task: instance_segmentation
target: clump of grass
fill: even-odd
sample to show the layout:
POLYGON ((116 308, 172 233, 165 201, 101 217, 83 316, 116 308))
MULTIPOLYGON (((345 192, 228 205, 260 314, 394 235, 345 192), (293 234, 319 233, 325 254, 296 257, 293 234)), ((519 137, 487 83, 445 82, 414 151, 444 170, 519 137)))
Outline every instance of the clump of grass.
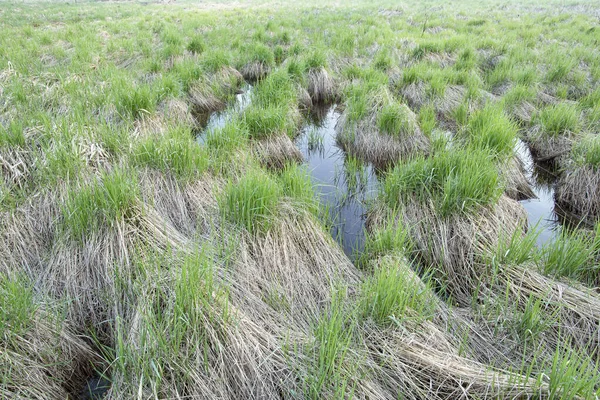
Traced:
POLYGON ((559 103, 559 104, 547 107, 542 110, 539 117, 542 128, 544 132, 551 136, 555 136, 578 132, 580 127, 580 113, 576 106, 563 103, 559 103))
POLYGON ((598 365, 588 356, 580 354, 567 346, 561 345, 556 350, 550 367, 546 374, 549 379, 549 399, 558 399, 573 400, 583 398, 597 398, 600 394, 600 379, 597 373, 598 365))
POLYGON ((314 344, 312 349, 313 361, 306 379, 306 390, 308 397, 315 399, 324 397, 337 398, 345 398, 353 389, 348 385, 352 370, 357 367, 349 363, 350 356, 349 352, 354 336, 354 331, 356 327, 354 314, 347 310, 344 301, 346 294, 344 289, 338 289, 332 295, 332 302, 329 308, 319 319, 314 329, 314 344))
POLYGON ((315 193, 308 171, 304 167, 294 164, 287 164, 279 176, 279 180, 282 186, 283 194, 289 197, 302 207, 316 214, 318 211, 318 204, 316 200, 315 193))
POLYGON ((246 109, 243 115, 243 121, 248 131, 250 138, 255 139, 259 139, 266 138, 280 134, 287 134, 292 136, 295 129, 295 124, 292 124, 288 117, 288 109, 280 106, 261 107, 252 105, 246 109))
POLYGON ((562 277, 567 277, 578 280, 591 286, 595 286, 599 281, 598 276, 599 268, 597 264, 597 259, 600 248, 599 224, 594 235, 584 230, 571 232, 567 229, 563 229, 557 238, 543 247, 541 261, 542 267, 542 271, 546 274, 562 277))
POLYGON ((428 105, 429 106, 424 106, 420 108, 418 115, 418 122, 422 130, 425 135, 430 135, 436 127, 437 123, 435 110, 432 106, 428 105))
POLYGON ((385 49, 381 49, 376 55, 373 61, 373 67, 378 70, 385 71, 391 68, 393 64, 393 61, 391 56, 389 50, 385 49))
POLYGON ((386 325, 393 324, 401 324, 409 320, 415 323, 419 323, 432 317, 435 310, 435 302, 433 301, 431 287, 425 283, 400 260, 394 259, 385 259, 375 271, 373 275, 366 280, 361 289, 360 308, 364 317, 370 317, 377 323, 386 325))
POLYGON ((115 101, 120 112, 126 115, 130 115, 135 118, 145 113, 150 113, 155 110, 157 102, 160 100, 158 94, 148 85, 141 85, 133 87, 124 86, 121 90, 119 88, 118 97, 115 101))
POLYGON ((418 128, 417 122, 411 110, 405 105, 394 101, 384 106, 378 114, 377 123, 380 131, 394 136, 401 137, 413 134, 418 128))
POLYGON ((62 228, 75 240, 84 241, 88 235, 99 231, 104 228, 109 228, 115 225, 118 221, 131 216, 135 208, 139 191, 137 177, 133 171, 116 169, 110 172, 103 172, 99 180, 85 184, 80 187, 71 187, 62 209, 62 228))
POLYGON ((410 256, 412 252, 412 244, 409 230, 397 221, 396 215, 392 214, 382 225, 367 235, 363 249, 357 260, 357 265, 364 269, 370 269, 372 260, 376 260, 387 254, 395 253, 410 256))
POLYGON ((184 384, 197 385, 199 378, 192 371, 203 371, 209 375, 216 362, 213 346, 220 347, 231 331, 228 327, 230 316, 228 292, 217 281, 211 256, 210 249, 205 246, 185 255, 175 254, 171 251, 161 252, 149 251, 142 256, 137 256, 131 261, 140 272, 137 282, 130 285, 131 293, 144 301, 137 306, 139 325, 133 325, 131 320, 117 320, 113 367, 112 373, 116 378, 113 384, 119 392, 133 394, 130 383, 135 382, 135 391, 153 392, 160 397, 167 397, 176 390, 165 377, 184 384), (168 275, 161 271, 172 271, 168 275), (131 335, 133 329, 137 334, 131 335))
POLYGON ((263 232, 269 229, 277 216, 281 193, 281 189, 277 182, 263 172, 257 171, 249 171, 236 182, 229 182, 219 200, 219 207, 224 217, 231 222, 235 223, 246 229, 252 233, 263 232))
POLYGON ((490 152, 495 157, 500 160, 505 160, 510 156, 514 154, 514 148, 516 141, 518 128, 504 113, 500 107, 489 105, 472 114, 467 125, 468 140, 471 145, 478 149, 490 152))
POLYGON ((556 312, 551 312, 548 308, 545 301, 538 297, 529 296, 522 310, 518 314, 513 322, 514 323, 514 327, 518 335, 526 340, 531 340, 535 339, 557 322, 556 319, 556 312))
POLYGON ((581 141, 574 145, 571 151, 571 156, 576 166, 584 167, 585 166, 597 170, 600 168, 600 138, 595 135, 590 135, 583 138, 581 141))
POLYGON ((25 144, 24 126, 21 121, 11 121, 6 128, 0 124, 0 147, 7 146, 24 146, 25 144))
POLYGON ((33 291, 26 284, 23 278, 12 278, 0 273, 0 295, 2 299, 2 307, 0 307, 0 340, 4 341, 8 340, 13 336, 23 336, 26 331, 32 326, 32 320, 37 307, 34 301, 33 291))
POLYGON ((474 213, 481 207, 493 205, 502 192, 496 168, 489 155, 480 151, 456 150, 456 151, 439 153, 429 159, 419 158, 409 163, 396 166, 386 179, 383 188, 384 201, 393 209, 400 203, 415 199, 420 202, 427 202, 431 200, 442 217, 448 216, 455 213, 474 213))
POLYGON ((569 218, 574 222, 578 221, 588 225, 594 225, 600 215, 600 166, 600 140, 595 136, 586 136, 571 149, 570 158, 557 184, 555 194, 555 202, 562 212, 566 212, 569 218))
POLYGON ((204 149, 195 142, 192 138, 189 130, 180 128, 174 128, 169 130, 166 134, 159 137, 150 137, 143 139, 135 145, 132 157, 133 162, 138 165, 147 166, 163 171, 172 173, 177 177, 184 180, 199 176, 208 168, 208 157, 204 149))
POLYGON ((202 56, 201 63, 204 69, 208 72, 216 72, 227 66, 231 65, 231 54, 222 50, 218 49, 211 49, 211 50, 203 52, 202 56))
POLYGON ((317 49, 310 53, 304 60, 304 64, 307 71, 311 69, 318 69, 327 67, 327 58, 325 52, 317 49))
POLYGON ((268 74, 275 63, 275 57, 272 50, 267 46, 261 43, 254 43, 246 48, 244 54, 245 62, 241 69, 241 73, 246 79, 254 81, 263 78, 268 74))
POLYGON ((249 135, 247 128, 239 119, 233 119, 221 127, 209 130, 206 134, 205 144, 210 149, 215 150, 222 154, 227 153, 231 154, 237 149, 243 148, 244 144, 247 143, 249 135))
POLYGON ((206 48, 206 45, 202 36, 198 35, 193 37, 190 41, 187 46, 187 50, 195 54, 200 54, 204 52, 206 48))

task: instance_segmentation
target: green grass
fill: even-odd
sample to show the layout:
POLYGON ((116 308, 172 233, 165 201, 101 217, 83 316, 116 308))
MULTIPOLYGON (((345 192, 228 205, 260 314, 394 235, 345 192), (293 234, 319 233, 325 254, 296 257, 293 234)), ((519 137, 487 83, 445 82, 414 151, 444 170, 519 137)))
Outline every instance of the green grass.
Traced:
POLYGON ((85 242, 87 236, 98 232, 102 229, 112 227, 122 219, 131 216, 136 204, 139 190, 136 175, 133 171, 115 169, 111 172, 103 172, 98 180, 86 183, 69 188, 68 194, 62 209, 62 215, 61 226, 73 239, 85 242))
MULTIPOLYGON (((34 2, 3 2, 0 11, 0 342, 12 352, 9 341, 24 336, 28 343, 50 343, 61 358, 44 353, 42 373, 78 397, 80 388, 71 388, 73 347, 62 342, 68 332, 82 338, 94 337, 94 344, 103 349, 102 371, 113 380, 113 397, 166 398, 208 396, 251 398, 275 394, 287 398, 439 397, 456 392, 470 398, 510 397, 474 381, 465 386, 447 378, 440 386, 410 379, 408 372, 425 371, 437 382, 439 369, 409 363, 387 340, 410 340, 412 336, 440 338, 471 358, 475 341, 491 347, 511 345, 506 360, 486 359, 485 370, 525 364, 524 374, 550 386, 549 398, 594 398, 598 389, 597 367, 574 336, 588 334, 585 329, 567 330, 556 300, 536 296, 516 303, 494 285, 477 292, 465 314, 476 316, 484 307, 497 308, 464 334, 437 325, 439 312, 449 326, 459 322, 442 305, 450 271, 435 271, 435 291, 426 276, 418 283, 412 272, 431 271, 423 262, 437 233, 419 220, 425 239, 421 243, 400 208, 413 207, 428 219, 468 220, 478 224, 481 211, 494 206, 504 190, 497 168, 513 156, 516 137, 534 132, 575 141, 564 169, 583 167, 599 170, 600 146, 594 135, 600 126, 600 67, 597 20, 590 4, 563 5, 558 0, 514 2, 391 2, 271 2, 251 0, 167 4, 34 2), (255 141, 302 132, 300 102, 314 72, 323 68, 340 89, 339 108, 355 125, 366 124, 400 141, 419 129, 434 142, 429 156, 399 161, 391 171, 378 171, 380 201, 361 203, 368 215, 365 247, 353 265, 326 235, 328 209, 321 209, 307 167, 290 163, 282 171, 268 172, 258 167, 255 141), (233 112, 223 127, 205 130, 188 118, 187 106, 197 118, 203 96, 212 107, 229 106, 243 82, 234 70, 260 79, 252 83, 250 107, 233 112), (280 218, 318 231, 289 233, 275 228, 280 218), (60 346, 30 327, 51 326, 62 331, 60 346), (407 366, 402 381, 390 381, 388 371, 398 360, 407 366), (152 178, 174 184, 179 190, 152 193, 152 178), (164 106, 171 99, 184 106, 176 116, 166 116, 164 106), (393 215, 380 226, 373 226, 381 207, 393 215), (61 311, 45 314, 48 293, 61 311), (164 123, 152 133, 144 128, 147 121, 164 123), (451 130, 453 139, 436 139, 451 130), (274 390, 261 390, 268 380, 274 390), (272 262, 276 270, 262 270, 272 262)), ((536 234, 518 231, 476 257, 477 268, 500 280, 506 268, 528 267, 572 286, 598 287, 598 233, 577 228, 536 249, 536 234)), ((369 166, 345 154, 344 171, 331 171, 348 183, 344 201, 363 189, 369 166)), ((6 374, 0 377, 0 392, 6 397, 19 396, 6 374)), ((312 147, 320 147, 324 139, 308 133, 312 147)), ((31 379, 25 386, 36 386, 34 369, 26 369, 31 379)), ((477 236, 494 227, 476 226, 477 236)))
POLYGON ((499 182, 498 174, 490 156, 483 152, 464 150, 438 153, 434 157, 426 159, 421 158, 395 167, 387 177, 383 186, 383 199, 391 208, 395 208, 401 203, 413 200, 422 203, 432 201, 436 211, 442 217, 447 217, 455 213, 472 214, 482 207, 493 205, 502 192, 499 182))
POLYGON ((377 122, 379 130, 390 135, 398 137, 405 137, 414 133, 419 128, 411 110, 406 105, 395 102, 391 102, 382 108, 378 115, 377 122))
POLYGON ((315 193, 309 172, 303 167, 295 164, 291 164, 286 166, 280 175, 279 180, 282 187, 282 191, 284 195, 290 197, 296 204, 296 205, 306 209, 315 214, 319 211, 318 203, 316 200, 315 193))
POLYGON ((407 266, 401 267, 395 265, 399 260, 387 260, 375 270, 373 275, 366 280, 361 289, 361 296, 360 307, 364 317, 370 317, 379 324, 388 325, 396 324, 401 325, 408 321, 419 323, 432 317, 435 311, 435 305, 431 296, 433 292, 427 283, 420 284, 418 276, 410 271, 407 266))
POLYGON ((224 217, 228 220, 239 225, 252 233, 263 232, 269 229, 272 225, 278 213, 278 206, 282 192, 279 184, 263 172, 257 171, 250 171, 236 182, 229 182, 220 198, 219 207, 224 217))
POLYGON ((205 51, 206 47, 205 43, 202 36, 198 35, 199 36, 192 37, 187 46, 187 50, 191 52, 196 54, 200 54, 205 51))
POLYGON ((600 166, 600 139, 594 135, 589 135, 582 139, 580 142, 576 143, 571 151, 571 156, 577 166, 586 166, 597 170, 600 166))
POLYGON ((545 133, 551 136, 555 136, 578 132, 580 127, 580 114, 576 106, 570 105, 563 103, 559 103, 559 104, 547 107, 542 110, 539 117, 542 128, 545 133))
POLYGON ((332 294, 333 299, 331 305, 321 317, 314 328, 314 334, 315 342, 311 349, 313 365, 309 371, 309 375, 306 380, 306 391, 309 398, 316 399, 326 396, 336 398, 344 398, 350 394, 352 389, 348 381, 350 371, 354 367, 349 359, 349 353, 356 328, 354 315, 345 308, 344 300, 346 296, 345 290, 339 289, 332 294))
POLYGON ((190 130, 179 128, 172 128, 165 135, 158 137, 150 137, 142 140, 137 143, 133 151, 132 162, 137 165, 150 167, 167 173, 171 173, 179 178, 183 180, 190 180, 199 176, 208 168, 209 162, 207 152, 193 140, 190 130))
POLYGON ((546 245, 542 250, 542 256, 541 263, 542 269, 546 274, 575 279, 592 286, 596 286, 598 281, 598 275, 599 269, 597 261, 600 249, 600 239, 598 229, 593 233, 582 231, 569 232, 568 230, 564 229, 554 242, 546 245))
POLYGON ((23 278, 10 277, 4 274, 0 274, 0 294, 2 299, 0 303, 0 341, 6 343, 10 343, 11 337, 18 336, 22 336, 30 327, 33 322, 33 318, 37 308, 32 288, 26 284, 23 278))
POLYGON ((500 107, 490 106, 489 105, 474 113, 469 119, 467 126, 467 132, 469 145, 473 146, 474 148, 488 152, 498 159, 504 161, 509 157, 513 155, 517 137, 517 127, 504 113, 500 107))

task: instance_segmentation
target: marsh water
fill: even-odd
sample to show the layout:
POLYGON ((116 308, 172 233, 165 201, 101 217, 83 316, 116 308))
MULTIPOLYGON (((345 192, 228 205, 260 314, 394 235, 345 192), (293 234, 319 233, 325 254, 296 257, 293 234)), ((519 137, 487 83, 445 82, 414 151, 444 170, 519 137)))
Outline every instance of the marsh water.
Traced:
POLYGON ((335 126, 340 116, 339 110, 334 106, 317 108, 313 110, 296 141, 298 147, 302 153, 316 191, 323 206, 328 210, 331 221, 331 234, 340 244, 343 248, 345 253, 354 261, 356 254, 363 249, 365 240, 365 220, 367 208, 366 203, 375 196, 378 185, 377 174, 372 166, 349 159, 341 149, 337 146, 335 138, 335 126))
POLYGON ((527 213, 528 222, 529 228, 536 228, 539 233, 536 244, 540 247, 546 243, 553 240, 560 232, 561 227, 554 209, 554 191, 555 177, 544 166, 536 164, 527 145, 521 141, 518 141, 516 148, 517 153, 524 165, 527 177, 532 185, 532 188, 537 198, 520 201, 527 213))
POLYGON ((197 136, 197 140, 201 145, 206 141, 206 132, 216 129, 224 127, 229 120, 237 114, 242 112, 251 102, 252 89, 253 87, 249 84, 245 84, 240 88, 231 104, 224 109, 220 111, 210 113, 197 116, 196 117, 199 123, 200 129, 197 136))

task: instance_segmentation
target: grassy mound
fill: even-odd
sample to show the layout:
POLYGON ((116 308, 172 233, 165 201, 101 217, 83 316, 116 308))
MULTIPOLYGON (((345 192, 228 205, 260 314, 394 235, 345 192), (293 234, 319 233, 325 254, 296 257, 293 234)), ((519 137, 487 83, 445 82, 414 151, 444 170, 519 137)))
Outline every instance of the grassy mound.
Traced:
POLYGON ((593 226, 597 221, 600 214, 600 174, 599 170, 600 164, 600 141, 594 136, 588 136, 574 146, 570 154, 570 158, 557 185, 555 195, 556 205, 572 219, 580 221, 589 226, 593 226))
POLYGON ((405 105, 400 103, 385 89, 373 85, 378 85, 373 77, 366 76, 365 82, 352 85, 348 90, 346 108, 336 126, 337 135, 336 140, 340 146, 345 151, 373 164, 378 168, 385 168, 402 160, 421 154, 425 154, 429 151, 430 145, 429 140, 420 130, 416 115, 405 105))

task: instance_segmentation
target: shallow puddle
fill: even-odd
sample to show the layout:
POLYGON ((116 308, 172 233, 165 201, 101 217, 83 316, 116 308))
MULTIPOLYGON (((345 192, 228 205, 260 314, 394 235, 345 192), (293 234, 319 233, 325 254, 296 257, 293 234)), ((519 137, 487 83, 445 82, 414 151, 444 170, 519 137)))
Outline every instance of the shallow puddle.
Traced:
POLYGON ((335 136, 335 126, 341 114, 334 105, 322 110, 318 110, 317 115, 313 115, 303 127, 296 143, 302 153, 309 172, 322 205, 329 210, 332 223, 332 235, 342 246, 346 254, 354 261, 356 254, 363 249, 365 238, 365 215, 367 210, 366 203, 376 195, 378 185, 378 181, 373 167, 347 157, 343 151, 336 145, 335 136))
POLYGON ((197 141, 202 144, 206 141, 206 132, 223 127, 234 117, 242 112, 251 103, 252 86, 248 84, 244 84, 236 95, 234 101, 223 110, 198 116, 196 120, 199 120, 200 132, 197 137, 197 141))
POLYGON ((517 154, 523 161, 527 177, 532 184, 532 188, 537 198, 520 201, 527 213, 528 223, 530 228, 536 227, 539 232, 537 239, 538 248, 552 240, 560 233, 561 226, 554 210, 554 179, 551 179, 552 174, 548 171, 544 171, 543 167, 534 163, 530 150, 525 143, 519 141, 516 147, 517 154))

